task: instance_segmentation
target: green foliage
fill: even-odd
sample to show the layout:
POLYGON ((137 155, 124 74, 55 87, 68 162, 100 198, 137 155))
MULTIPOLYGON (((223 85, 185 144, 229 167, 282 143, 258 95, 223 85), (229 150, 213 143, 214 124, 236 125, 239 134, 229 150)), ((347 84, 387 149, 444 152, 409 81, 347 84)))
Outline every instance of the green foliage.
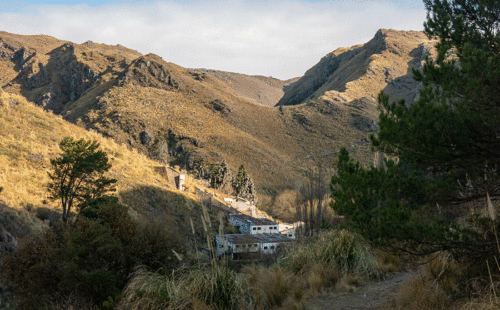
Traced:
POLYGON ((245 178, 247 177, 247 174, 245 170, 243 165, 241 165, 238 170, 238 172, 236 178, 233 179, 232 186, 236 194, 236 195, 240 195, 244 187, 245 178))
POLYGON ((83 139, 76 141, 70 137, 66 137, 60 143, 60 147, 63 152, 60 157, 51 160, 54 171, 49 174, 51 181, 48 185, 49 194, 51 199, 56 200, 60 200, 63 209, 62 218, 65 223, 74 205, 81 210, 84 201, 95 199, 104 195, 109 191, 114 190, 115 179, 110 179, 103 175, 112 167, 108 162, 108 158, 105 152, 98 150, 99 144, 95 141, 86 141, 83 139))
POLYGON ((210 169, 210 177, 211 187, 221 189, 229 192, 233 179, 231 170, 228 166, 226 160, 223 160, 222 164, 218 165, 212 165, 210 169))
POLYGON ((77 296, 98 305, 111 306, 116 302, 116 298, 129 280, 129 276, 137 265, 141 265, 155 269, 161 268, 167 272, 178 265, 178 261, 173 259, 172 249, 179 253, 185 253, 177 239, 167 232, 167 228, 159 225, 136 224, 128 214, 128 208, 120 204, 116 197, 101 197, 86 202, 86 207, 74 225, 70 227, 62 225, 46 230, 44 234, 24 238, 15 252, 5 258, 1 267, 7 280, 13 287, 20 306, 24 309, 39 309, 44 303, 53 302, 56 295, 63 299, 69 296, 77 296))
MULTIPOLYGON (((423 82, 424 86, 420 93, 420 99, 412 105, 402 103, 390 103, 387 96, 382 95, 378 98, 382 109, 380 120, 380 132, 372 140, 375 146, 389 154, 397 155, 400 159, 410 162, 422 169, 430 167, 436 171, 452 173, 463 180, 466 173, 473 186, 485 190, 479 195, 485 195, 485 191, 498 193, 498 179, 492 168, 500 163, 500 141, 497 136, 500 125, 500 78, 500 27, 497 13, 500 9, 498 1, 473 0, 437 1, 425 0, 428 16, 425 26, 427 34, 439 38, 440 42, 437 46, 439 55, 435 62, 428 58, 422 72, 414 71, 415 78, 423 82), (485 173, 489 178, 488 182, 484 179, 485 173), (456 57, 450 57, 456 51, 456 57)), ((462 201, 471 198, 466 195, 462 197, 453 192, 453 200, 462 201)))
POLYGON ((234 192, 235 190, 236 195, 249 200, 255 203, 257 202, 257 199, 255 185, 252 178, 248 174, 245 170, 244 165, 240 165, 237 176, 233 180, 232 185, 234 192))
POLYGON ((449 250, 458 255, 467 253, 470 248, 479 246, 478 242, 472 238, 479 236, 477 232, 467 227, 460 227, 453 219, 453 209, 442 208, 438 213, 427 205, 430 194, 434 189, 434 180, 430 179, 424 174, 408 165, 397 164, 392 161, 386 161, 386 167, 377 168, 372 166, 366 170, 357 162, 353 162, 349 157, 347 150, 341 149, 337 166, 337 174, 332 179, 331 187, 332 195, 331 207, 339 214, 347 217, 348 223, 360 233, 377 245, 405 251, 414 254, 426 254, 438 251, 449 250))
POLYGON ((493 233, 498 225, 493 211, 487 226, 473 202, 486 209, 486 193, 496 202, 500 197, 500 184, 497 172, 500 161, 500 91, 500 26, 498 22, 499 2, 479 0, 424 0, 428 13, 425 29, 427 34, 439 38, 437 60, 427 59, 422 71, 414 71, 415 79, 423 83, 419 98, 414 104, 407 104, 403 101, 390 102, 388 96, 381 93, 378 98, 381 111, 380 118, 380 132, 371 138, 374 148, 398 160, 397 164, 388 160, 386 168, 362 168, 359 164, 351 162, 346 151, 341 152, 338 165, 338 175, 332 179, 332 207, 340 214, 346 215, 351 224, 362 234, 378 244, 398 248, 417 254, 448 250, 458 258, 475 257, 498 251, 493 233))

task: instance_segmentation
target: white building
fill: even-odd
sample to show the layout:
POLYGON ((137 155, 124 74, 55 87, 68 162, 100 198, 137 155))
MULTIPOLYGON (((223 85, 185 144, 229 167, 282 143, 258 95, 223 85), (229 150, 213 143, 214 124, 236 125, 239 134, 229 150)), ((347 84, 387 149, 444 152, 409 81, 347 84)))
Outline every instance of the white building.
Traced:
POLYGON ((282 223, 279 224, 279 233, 284 234, 288 236, 293 239, 295 239, 299 230, 304 229, 305 222, 296 222, 292 224, 282 223))
POLYGON ((242 234, 252 235, 257 234, 279 234, 279 225, 275 222, 265 218, 256 218, 243 214, 240 213, 236 214, 230 214, 229 218, 231 222, 240 232, 242 234))
POLYGON ((268 234, 234 234, 224 235, 224 239, 223 241, 218 233, 216 236, 217 251, 217 256, 220 256, 225 253, 232 258, 252 257, 263 255, 274 254, 280 247, 288 245, 293 240, 286 235, 276 233, 268 234))

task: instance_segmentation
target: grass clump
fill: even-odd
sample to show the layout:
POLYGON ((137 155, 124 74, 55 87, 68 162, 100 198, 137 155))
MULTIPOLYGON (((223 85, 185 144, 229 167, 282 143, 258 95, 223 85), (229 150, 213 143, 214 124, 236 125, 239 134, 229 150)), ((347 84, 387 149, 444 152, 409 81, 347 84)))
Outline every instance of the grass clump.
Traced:
POLYGON ((366 242, 358 235, 346 230, 331 230, 321 234, 314 242, 307 241, 296 245, 285 255, 278 260, 278 264, 287 270, 299 273, 305 270, 311 270, 315 265, 320 264, 324 266, 334 266, 344 275, 351 273, 371 275, 375 275, 378 271, 377 259, 366 242))
POLYGON ((210 266, 199 264, 198 265, 181 269, 169 275, 163 275, 140 268, 135 272, 132 279, 124 291, 126 297, 123 302, 119 305, 118 309, 208 309, 240 309, 252 305, 252 298, 247 287, 247 276, 229 269, 219 264, 210 266))

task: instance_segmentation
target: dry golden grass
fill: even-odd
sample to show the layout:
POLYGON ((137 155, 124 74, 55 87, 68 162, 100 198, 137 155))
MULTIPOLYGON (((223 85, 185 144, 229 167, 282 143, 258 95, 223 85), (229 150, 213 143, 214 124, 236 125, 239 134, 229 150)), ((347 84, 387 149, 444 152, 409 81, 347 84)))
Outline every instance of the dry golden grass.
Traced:
POLYGON ((500 282, 496 280, 490 283, 489 280, 483 277, 473 278, 467 278, 463 276, 470 274, 471 269, 472 270, 482 266, 459 264, 446 254, 441 255, 422 266, 414 276, 400 287, 398 300, 396 301, 397 309, 407 310, 419 309, 423 310, 440 309, 472 310, 487 309, 498 309, 499 305, 497 293, 500 286, 500 282))
POLYGON ((181 192, 171 186, 154 168, 161 165, 125 145, 121 145, 94 132, 88 131, 65 121, 59 116, 48 113, 28 102, 21 96, 9 94, 2 90, 0 98, 0 186, 5 187, 0 196, 11 208, 21 208, 25 205, 58 207, 57 202, 50 202, 47 198, 46 184, 49 180, 47 173, 51 168, 50 159, 60 154, 59 143, 64 136, 96 140, 100 143, 101 149, 107 153, 112 164, 109 176, 118 179, 118 194, 124 203, 128 204, 138 211, 144 210, 152 196, 140 194, 147 188, 149 192, 158 193, 156 199, 162 199, 167 203, 174 203, 182 196, 183 204, 179 208, 192 208, 196 203, 197 198, 194 193, 194 186, 189 186, 197 181, 187 178, 189 192, 181 192))
MULTIPOLYGON (((146 130, 153 136, 162 130, 172 130, 176 135, 190 137, 199 141, 202 146, 187 145, 187 152, 205 158, 208 163, 221 162, 224 157, 235 172, 242 163, 256 182, 262 201, 272 201, 280 192, 296 188, 297 184, 304 181, 303 174, 312 164, 323 162, 324 166, 330 167, 341 147, 347 146, 355 158, 368 163, 372 160, 366 133, 353 127, 352 108, 342 110, 341 116, 321 112, 325 107, 320 103, 304 104, 292 107, 277 108, 254 103, 261 84, 270 87, 260 95, 268 104, 279 97, 276 92, 288 82, 257 76, 250 77, 236 74, 218 72, 218 79, 208 74, 183 68, 164 61, 154 55, 142 55, 124 47, 92 43, 76 44, 44 36, 21 36, 1 32, 0 37, 16 50, 23 46, 36 53, 22 68, 10 61, 0 61, 0 68, 4 74, 0 85, 5 85, 10 93, 22 94, 32 101, 37 100, 54 86, 53 95, 57 96, 61 86, 60 75, 71 78, 74 69, 81 73, 88 69, 99 75, 100 79, 81 81, 91 83, 77 101, 65 103, 62 112, 65 118, 87 128, 94 128, 121 144, 133 141, 133 146, 143 153, 148 151, 140 142, 139 133, 146 130), (164 89, 147 87, 134 80, 124 83, 120 74, 131 62, 143 59, 165 69, 178 86, 164 89), (205 107, 214 100, 222 101, 231 111, 225 115, 205 107), (26 88, 23 81, 35 77, 47 80, 32 88, 26 88), (236 87, 246 81, 256 85, 250 94, 242 94, 242 87, 236 87), (107 107, 98 107, 95 100, 108 101, 107 107), (62 69, 56 65, 62 62, 71 64, 62 69)), ((400 61, 408 61, 409 57, 404 49, 400 61)), ((364 90, 372 96, 376 95, 371 86, 364 90)), ((187 154, 180 154, 179 161, 183 160, 187 154)), ((365 70, 359 67, 354 66, 351 70, 365 70)), ((149 75, 152 71, 148 68, 143 73, 149 75)), ((369 117, 376 118, 373 110, 369 117)), ((158 77, 150 76, 150 80, 158 77)))
MULTIPOLYGON (((178 155, 178 162, 182 164, 188 154, 194 154, 209 163, 220 163, 224 158, 235 172, 242 163, 256 183, 262 206, 266 202, 276 209, 273 200, 283 192, 296 189, 297 185, 304 182, 303 172, 320 161, 325 167, 330 167, 341 147, 347 147, 353 158, 371 164, 373 157, 367 137, 371 132, 359 129, 359 124, 378 119, 378 111, 373 100, 381 89, 385 89, 391 94, 401 94, 411 98, 415 92, 390 86, 392 81, 404 75, 408 82, 409 67, 419 64, 418 45, 425 41, 421 33, 383 30, 387 38, 373 40, 363 46, 363 51, 351 59, 348 54, 360 46, 340 49, 326 56, 325 60, 344 54, 346 59, 331 79, 320 88, 309 102, 280 109, 255 103, 259 96, 268 104, 277 98, 277 90, 288 82, 257 76, 250 77, 231 73, 216 72, 216 78, 209 74, 184 68, 164 61, 155 55, 143 55, 124 47, 92 43, 76 44, 44 36, 22 36, 0 32, 0 38, 15 50, 23 46, 36 54, 21 68, 12 61, 0 61, 0 69, 4 73, 0 81, 10 93, 22 94, 33 102, 50 91, 56 97, 61 87, 60 75, 72 80, 73 68, 79 69, 79 74, 90 68, 100 79, 79 81, 90 84, 76 101, 64 103, 62 114, 67 119, 83 127, 96 129, 119 144, 131 142, 142 153, 147 153, 147 148, 140 142, 139 133, 146 131, 153 136, 162 131, 170 130, 178 136, 190 137, 200 142, 200 147, 185 143, 186 152, 178 155), (168 74, 177 85, 176 87, 150 87, 132 78, 125 83, 121 72, 129 73, 136 69, 148 76, 150 82, 158 77, 150 74, 151 68, 126 68, 140 59, 166 69, 160 74, 168 74), (351 99, 367 98, 371 100, 368 105, 338 102, 338 91, 351 99), (231 110, 226 114, 212 111, 207 105, 214 100, 219 100, 231 110), (26 88, 24 80, 38 76, 46 80, 33 88, 26 88), (249 93, 244 93, 246 81, 255 86, 249 93), (95 103, 100 100, 108 102, 106 108, 95 103), (62 61, 71 64, 61 69, 59 65, 62 61), (259 85, 269 86, 269 90, 261 91, 259 85)), ((291 92, 312 86, 301 79, 291 92)), ((276 212, 290 221, 292 215, 287 209, 276 212)), ((323 59, 316 68, 322 70, 323 59)))

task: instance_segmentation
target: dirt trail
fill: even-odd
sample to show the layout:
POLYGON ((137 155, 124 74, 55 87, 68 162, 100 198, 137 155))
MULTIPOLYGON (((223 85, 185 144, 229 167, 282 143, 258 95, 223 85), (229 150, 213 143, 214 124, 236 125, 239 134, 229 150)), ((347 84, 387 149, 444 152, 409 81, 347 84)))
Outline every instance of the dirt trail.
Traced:
POLYGON ((395 298, 401 284, 412 277, 415 274, 411 272, 406 272, 395 275, 393 278, 370 283, 363 287, 358 288, 355 292, 329 293, 310 300, 305 309, 312 310, 364 310, 368 309, 372 310, 385 309, 395 309, 395 298))

